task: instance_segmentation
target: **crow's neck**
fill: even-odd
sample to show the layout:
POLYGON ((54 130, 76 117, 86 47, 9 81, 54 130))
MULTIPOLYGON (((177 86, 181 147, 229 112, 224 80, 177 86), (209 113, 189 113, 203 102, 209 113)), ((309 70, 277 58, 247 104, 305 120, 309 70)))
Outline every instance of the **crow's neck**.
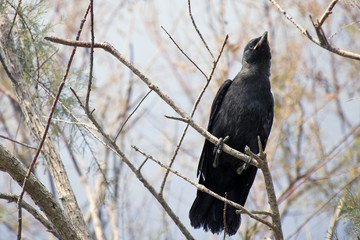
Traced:
POLYGON ((271 67, 270 61, 268 62, 261 62, 257 64, 250 64, 244 61, 243 62, 242 68, 240 72, 241 73, 247 75, 265 75, 266 77, 270 77, 270 65, 271 67))

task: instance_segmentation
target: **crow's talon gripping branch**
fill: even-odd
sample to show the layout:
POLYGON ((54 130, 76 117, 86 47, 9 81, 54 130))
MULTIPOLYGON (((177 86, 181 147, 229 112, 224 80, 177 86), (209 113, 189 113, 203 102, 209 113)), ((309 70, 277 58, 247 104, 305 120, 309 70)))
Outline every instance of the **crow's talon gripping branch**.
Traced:
POLYGON ((254 157, 255 155, 253 154, 248 146, 245 146, 245 153, 246 153, 250 156, 250 160, 248 161, 244 161, 244 163, 238 164, 240 165, 236 168, 236 172, 238 175, 242 175, 240 174, 249 167, 250 163, 254 157))
POLYGON ((238 175, 241 175, 242 172, 248 168, 250 164, 248 163, 250 162, 244 162, 244 163, 237 167, 236 172, 238 175))
POLYGON ((219 157, 222 151, 223 146, 225 142, 229 139, 229 136, 227 136, 223 139, 224 138, 219 138, 219 140, 217 144, 216 144, 214 149, 215 157, 215 158, 212 165, 213 165, 214 168, 217 168, 219 165, 219 157))

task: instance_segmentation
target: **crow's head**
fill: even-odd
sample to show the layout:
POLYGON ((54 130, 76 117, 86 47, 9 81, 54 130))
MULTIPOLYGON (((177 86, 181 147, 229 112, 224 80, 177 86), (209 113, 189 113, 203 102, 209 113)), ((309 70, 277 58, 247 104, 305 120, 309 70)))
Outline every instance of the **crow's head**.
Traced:
POLYGON ((264 64, 270 63, 271 56, 269 44, 267 38, 267 32, 265 32, 262 36, 251 40, 249 42, 244 49, 243 60, 244 61, 249 64, 257 64, 266 63, 264 64))

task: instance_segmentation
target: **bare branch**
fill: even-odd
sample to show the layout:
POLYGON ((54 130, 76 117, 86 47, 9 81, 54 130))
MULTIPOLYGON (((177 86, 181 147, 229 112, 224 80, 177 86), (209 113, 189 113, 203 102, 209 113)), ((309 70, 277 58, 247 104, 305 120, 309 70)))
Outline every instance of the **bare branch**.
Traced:
POLYGON ((2 135, 0 135, 0 138, 2 138, 10 141, 23 146, 34 150, 37 150, 37 148, 27 144, 23 143, 7 137, 2 135))
MULTIPOLYGON (((51 119, 55 110, 57 102, 60 96, 62 90, 65 84, 66 79, 69 72, 72 61, 76 51, 76 46, 74 46, 74 48, 70 57, 66 70, 54 101, 48 118, 46 126, 44 131, 38 148, 33 160, 32 161, 29 168, 24 180, 21 193, 19 194, 18 205, 18 240, 21 240, 22 220, 21 211, 22 209, 21 204, 23 196, 25 192, 26 183, 32 171, 44 143, 51 123, 51 119)), ((89 10, 90 5, 85 13, 77 35, 76 40, 79 40, 82 29, 85 22, 85 20, 89 10)))
MULTIPOLYGON (((95 40, 94 31, 94 7, 93 0, 90 0, 90 6, 89 4, 90 10, 90 15, 91 33, 91 38, 90 57, 90 65, 88 87, 86 96, 86 100, 85 105, 89 112, 89 101, 92 83, 93 77, 93 64, 94 46, 94 38, 95 40)), ((77 40, 79 40, 78 37, 77 40)))
MULTIPOLYGON (((217 138, 211 134, 205 129, 194 122, 192 118, 183 110, 166 94, 157 86, 154 84, 143 74, 134 66, 121 55, 111 44, 104 42, 94 42, 94 48, 101 48, 108 52, 119 60, 144 82, 148 87, 158 94, 160 98, 164 101, 171 107, 182 117, 188 121, 191 126, 208 140, 214 144, 218 143, 218 138, 217 138)), ((92 44, 89 42, 81 41, 77 41, 67 40, 55 37, 45 37, 46 41, 47 40, 65 45, 72 46, 84 47, 89 48, 92 44)), ((244 161, 248 162, 252 165, 257 166, 257 163, 248 156, 224 144, 223 147, 223 151, 244 161)))
POLYGON ((248 146, 245 147, 245 152, 257 160, 258 164, 258 166, 261 170, 263 174, 265 183, 266 190, 270 207, 272 214, 271 213, 272 221, 272 226, 273 224, 272 230, 274 231, 275 239, 280 240, 284 239, 282 230, 280 214, 279 210, 276 196, 275 191, 271 174, 266 157, 266 155, 263 151, 263 149, 260 137, 258 135, 259 154, 257 155, 253 153, 252 152, 248 146))
POLYGON ((18 100, 17 100, 16 96, 15 96, 7 90, 4 86, 0 85, 0 92, 1 92, 6 96, 14 103, 17 105, 19 104, 18 100))
POLYGON ((167 115, 165 115, 166 118, 180 121, 187 123, 189 122, 187 119, 180 117, 173 116, 167 115))
POLYGON ((103 129, 95 118, 92 114, 86 111, 85 107, 76 93, 72 88, 70 88, 79 102, 80 106, 84 109, 85 113, 89 119, 95 126, 100 133, 106 140, 109 144, 106 143, 98 138, 97 139, 121 158, 122 160, 130 169, 135 175, 139 181, 143 183, 143 184, 154 197, 161 205, 163 208, 178 227, 185 237, 192 240, 194 239, 186 228, 161 195, 157 193, 153 186, 147 181, 141 173, 131 162, 111 138, 103 129))
POLYGON ((72 125, 86 126, 91 129, 96 130, 94 127, 84 122, 73 121, 69 121, 62 119, 52 118, 52 121, 55 122, 60 122, 72 125))
MULTIPOLYGON (((31 173, 28 179, 27 184, 26 190, 35 203, 41 210, 46 216, 52 224, 53 229, 57 232, 55 234, 61 239, 80 239, 77 234, 73 226, 60 205, 57 201, 42 183, 37 179, 35 175, 31 173)), ((0 144, 0 170, 6 172, 21 186, 23 183, 27 170, 23 163, 12 155, 0 144)), ((22 207, 26 208, 26 204, 23 204, 22 207)))
MULTIPOLYGON (((55 229, 55 228, 52 223, 43 216, 33 207, 28 203, 25 201, 22 202, 22 207, 25 209, 36 219, 50 232, 55 236, 55 237, 60 238, 60 237, 55 229)), ((16 204, 18 197, 17 195, 11 194, 6 194, 0 193, 0 199, 5 199, 9 201, 9 202, 13 202, 16 204)))
MULTIPOLYGON (((266 157, 265 157, 261 160, 263 160, 262 164, 260 164, 260 168, 262 171, 264 178, 268 199, 271 211, 272 211, 272 220, 273 228, 272 230, 274 231, 275 239, 280 240, 284 239, 282 230, 280 214, 276 197, 275 191, 271 174, 266 157)), ((261 162, 260 160, 259 158, 259 162, 261 162)))
MULTIPOLYGON (((43 146, 42 150, 51 174, 53 178, 64 207, 69 213, 70 221, 77 231, 77 234, 74 239, 80 238, 87 239, 91 238, 85 223, 83 220, 81 212, 72 189, 64 167, 50 137, 43 133, 47 132, 44 128, 43 123, 40 116, 40 112, 29 93, 23 73, 23 69, 19 59, 20 54, 18 54, 12 39, 8 39, 4 34, 7 30, 8 25, 7 22, 8 18, 2 13, 0 16, 0 58, 6 72, 11 80, 23 114, 24 114, 26 122, 35 138, 41 144, 38 146, 43 146)), ((18 237, 20 237, 21 231, 21 199, 25 190, 27 180, 24 179, 22 194, 19 195, 19 220, 18 237)), ((31 176, 32 167, 29 167, 27 177, 31 176)), ((36 158, 33 159, 32 166, 36 163, 36 158)), ((39 154, 38 150, 37 157, 39 154)))
POLYGON ((188 56, 176 42, 172 37, 166 30, 165 28, 161 26, 161 27, 169 37, 171 40, 180 51, 194 66, 206 77, 207 77, 203 70, 188 56))
MULTIPOLYGON (((90 186, 87 180, 88 179, 87 172, 86 170, 85 171, 83 170, 81 177, 80 175, 80 180, 82 183, 84 187, 89 203, 89 209, 91 217, 93 222, 93 226, 95 234, 97 240, 105 240, 104 235, 103 228, 99 217, 97 214, 97 209, 95 201, 95 195, 92 191, 90 186)), ((78 162, 82 165, 83 169, 86 169, 86 168, 85 164, 81 161, 78 162)))
POLYGON ((145 164, 147 162, 148 158, 146 157, 144 161, 139 165, 141 166, 139 166, 137 171, 139 171, 140 172, 142 168, 145 164))
POLYGON ((312 41, 314 42, 314 41, 311 36, 306 29, 305 29, 294 20, 285 10, 283 10, 281 6, 274 0, 269 0, 273 5, 277 7, 280 12, 293 24, 300 30, 303 35, 307 37, 312 41))
POLYGON ((142 103, 151 92, 152 91, 151 88, 139 102, 135 108, 129 115, 122 124, 115 137, 113 141, 116 142, 117 139, 123 129, 125 125, 132 116, 135 113, 142 103))
MULTIPOLYGON (((254 214, 261 215, 265 215, 271 217, 273 216, 272 213, 266 211, 262 211, 252 210, 251 213, 254 214)), ((240 210, 235 211, 239 214, 240 214, 244 213, 240 210)))
POLYGON ((213 59, 214 59, 214 56, 210 50, 206 42, 197 26, 193 17, 191 9, 191 0, 188 0, 188 7, 189 15, 191 19, 193 25, 201 40, 206 48, 213 59))
POLYGON ((321 17, 319 21, 318 22, 319 25, 317 26, 321 27, 329 15, 332 14, 332 10, 336 4, 337 4, 338 0, 333 0, 329 5, 327 9, 321 17))
POLYGON ((319 22, 317 20, 316 24, 313 20, 311 15, 309 15, 310 21, 311 19, 312 24, 314 27, 318 38, 321 46, 324 46, 329 47, 330 45, 321 26, 319 22))
POLYGON ((22 0, 19 0, 14 16, 12 22, 11 26, 8 33, 8 37, 9 39, 13 28, 15 24, 15 21, 19 11, 21 3, 22 3, 22 0))
POLYGON ((204 186, 204 185, 196 183, 177 171, 171 168, 170 168, 161 162, 157 160, 150 155, 144 152, 135 146, 131 146, 137 151, 160 166, 166 169, 167 169, 174 174, 188 182, 193 185, 199 190, 204 192, 234 207, 241 210, 241 213, 247 214, 250 217, 266 225, 271 228, 273 228, 273 225, 269 222, 257 216, 242 206, 217 194, 204 186))
POLYGON ((331 200, 335 197, 342 191, 347 187, 360 178, 360 175, 358 174, 353 177, 346 183, 340 187, 332 191, 333 193, 329 196, 327 200, 322 203, 316 210, 312 212, 312 214, 305 219, 302 224, 300 224, 296 230, 287 237, 287 239, 289 239, 298 233, 306 224, 311 219, 319 213, 325 206, 329 204, 331 200))
MULTIPOLYGON (((228 35, 226 35, 216 60, 214 61, 213 66, 205 84, 200 93, 194 104, 191 112, 190 115, 191 119, 193 117, 199 103, 212 78, 223 51, 227 41, 228 37, 228 35)), ((188 121, 183 131, 179 141, 177 145, 173 155, 170 161, 169 167, 171 168, 172 165, 174 161, 179 150, 188 128, 189 127, 189 123, 188 121)), ((162 194, 169 171, 167 170, 166 172, 160 188, 160 194, 162 194)))
POLYGON ((323 48, 331 52, 344 57, 360 61, 360 54, 355 53, 343 50, 335 47, 330 44, 329 44, 327 40, 325 41, 327 38, 321 28, 322 25, 328 16, 329 15, 328 10, 329 12, 333 8, 337 1, 333 0, 319 22, 317 23, 313 23, 315 29, 318 36, 319 40, 314 39, 309 33, 307 30, 306 30, 299 24, 284 10, 282 8, 275 0, 269 0, 273 5, 277 7, 280 12, 292 23, 301 31, 301 33, 314 43, 323 48))
MULTIPOLYGON (((227 230, 226 219, 226 212, 227 206, 226 202, 224 202, 223 215, 223 223, 224 227, 223 236, 223 240, 225 240, 227 230)), ((225 192, 225 194, 224 198, 227 199, 227 192, 225 192)))
POLYGON ((329 150, 322 159, 312 166, 308 168, 308 170, 292 182, 291 182, 286 190, 282 193, 280 195, 278 198, 278 202, 280 203, 284 201, 286 199, 302 184, 308 179, 310 178, 310 176, 322 167, 328 162, 336 156, 341 149, 339 149, 346 141, 349 137, 355 134, 359 130, 360 126, 360 122, 358 122, 329 150))
POLYGON ((337 207, 336 205, 335 210, 331 218, 329 226, 327 233, 327 235, 326 240, 332 240, 335 233, 336 227, 336 225, 338 221, 342 211, 344 204, 344 199, 345 195, 343 195, 338 202, 337 207))

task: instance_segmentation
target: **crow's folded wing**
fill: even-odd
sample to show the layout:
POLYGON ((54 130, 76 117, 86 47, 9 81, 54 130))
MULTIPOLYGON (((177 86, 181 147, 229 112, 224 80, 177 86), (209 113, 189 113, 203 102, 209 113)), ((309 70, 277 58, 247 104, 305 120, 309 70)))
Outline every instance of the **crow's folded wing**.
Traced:
POLYGON ((273 122, 274 110, 274 102, 272 94, 270 99, 271 101, 271 102, 268 109, 267 110, 266 114, 264 116, 263 121, 262 132, 262 136, 260 136, 263 141, 262 140, 262 144, 263 150, 264 150, 266 146, 267 140, 269 136, 273 122))
MULTIPOLYGON (((228 89, 232 82, 231 80, 226 80, 221 86, 218 91, 213 101, 209 120, 208 129, 207 129, 211 134, 212 130, 212 126, 215 116, 216 116, 221 105, 224 97, 228 89)), ((214 157, 212 151, 213 153, 213 144, 207 140, 205 140, 204 146, 202 152, 199 162, 197 173, 197 176, 201 175, 201 176, 204 180, 206 176, 206 170, 207 162, 205 161, 213 160, 214 157)))

